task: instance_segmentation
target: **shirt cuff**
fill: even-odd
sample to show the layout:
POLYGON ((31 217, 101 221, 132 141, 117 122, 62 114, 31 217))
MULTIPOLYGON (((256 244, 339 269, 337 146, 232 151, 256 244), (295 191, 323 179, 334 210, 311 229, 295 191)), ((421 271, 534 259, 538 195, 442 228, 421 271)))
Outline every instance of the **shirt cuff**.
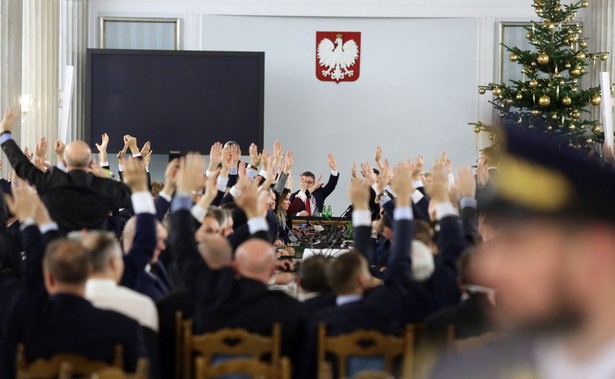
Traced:
POLYGON ((377 183, 373 183, 371 187, 376 194, 378 194, 378 185, 377 183))
POLYGON ((261 170, 258 175, 262 176, 266 181, 268 178, 267 172, 265 170, 261 170))
POLYGON ((218 191, 225 192, 229 181, 229 177, 227 177, 219 176, 217 180, 217 187, 218 191))
POLYGON ((136 153, 131 155, 133 156, 131 157, 136 158, 141 157, 141 154, 140 153, 136 153))
POLYGON ((460 201, 460 207, 463 208, 472 208, 476 209, 477 207, 477 201, 475 198, 471 197, 462 197, 460 201))
POLYGON ((184 209, 190 209, 192 205, 192 199, 189 195, 177 194, 176 195, 173 199, 171 206, 171 211, 173 212, 184 209))
POLYGON ((456 216, 459 214, 458 213, 454 206, 449 202, 445 202, 447 203, 440 203, 435 206, 435 209, 436 219, 439 220, 449 216, 456 216))
POLYGON ((301 193, 301 191, 297 193, 296 197, 303 201, 305 203, 307 200, 307 196, 304 191, 303 193, 302 191, 301 193))
POLYGON ((390 193, 393 197, 396 197, 397 196, 390 186, 387 186, 386 189, 386 191, 390 193))
POLYGON ((67 172, 67 169, 63 162, 60 160, 59 159, 56 165, 57 168, 64 172, 67 172))
POLYGON ((238 168, 236 167, 231 167, 229 170, 229 174, 232 175, 238 175, 238 168))
POLYGON ((0 137, 0 143, 4 143, 8 141, 13 139, 12 133, 10 132, 9 132, 2 134, 0 137))
POLYGON ((252 168, 248 168, 246 173, 247 173, 248 178, 253 179, 258 175, 258 171, 252 168))
POLYGON ((101 162, 99 163, 102 168, 109 168, 110 164, 109 166, 109 162, 104 161, 106 162, 101 162))
POLYGON ((396 207, 394 211, 394 220, 413 220, 413 213, 412 208, 408 207, 396 207))
POLYGON ((30 217, 29 217, 25 219, 23 223, 22 222, 19 229, 23 231, 26 228, 28 227, 36 224, 34 218, 30 217))
POLYGON ((57 224, 54 222, 50 222, 39 226, 39 229, 42 235, 50 231, 57 230, 59 229, 57 224))
POLYGON ((423 193, 421 191, 417 190, 415 190, 412 194, 411 196, 412 200, 415 204, 422 200, 424 197, 423 193))
POLYGON ((339 172, 335 170, 331 170, 331 175, 334 176, 338 176, 339 174, 339 172))
POLYGON ((159 192, 158 196, 162 197, 165 200, 170 203, 172 199, 172 194, 167 194, 166 192, 160 191, 162 192, 159 192))
POLYGON ((191 208, 191 213, 194 218, 200 223, 202 223, 207 213, 206 209, 197 204, 191 208))
POLYGON ((231 197, 236 198, 240 196, 241 195, 241 191, 235 186, 234 186, 230 189, 229 193, 233 196, 231 197))
POLYGON ((352 224, 354 227, 361 226, 371 226, 371 212, 368 210, 353 210, 352 215, 352 224))
POLYGON ((150 192, 146 191, 132 193, 131 198, 133 207, 135 214, 146 213, 152 214, 156 214, 156 210, 152 196, 150 192))
POLYGON ((122 164, 118 164, 118 171, 123 172, 124 170, 124 165, 122 164))
POLYGON ((247 222, 250 234, 254 234, 260 231, 268 231, 269 228, 265 218, 263 217, 256 217, 248 220, 248 222, 247 222))
POLYGON ((415 189, 419 188, 424 187, 424 185, 422 181, 421 180, 417 180, 412 183, 412 184, 415 189))

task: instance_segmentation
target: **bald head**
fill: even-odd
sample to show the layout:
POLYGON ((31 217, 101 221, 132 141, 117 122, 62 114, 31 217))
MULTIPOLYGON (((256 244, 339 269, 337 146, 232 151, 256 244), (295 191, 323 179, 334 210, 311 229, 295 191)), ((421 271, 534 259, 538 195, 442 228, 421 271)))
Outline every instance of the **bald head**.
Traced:
POLYGON ((276 260, 274 247, 268 242, 258 239, 250 239, 239 246, 236 252, 235 263, 235 267, 237 271, 241 276, 267 283, 271 277, 275 272, 275 266, 276 260))
POLYGON ((90 149, 88 145, 83 141, 78 140, 70 143, 66 146, 64 153, 64 160, 68 170, 75 169, 87 169, 89 166, 92 159, 92 154, 90 149))
POLYGON ((217 270, 231 266, 232 258, 232 248, 227 239, 219 236, 212 236, 204 239, 198 246, 198 250, 210 269, 217 270))

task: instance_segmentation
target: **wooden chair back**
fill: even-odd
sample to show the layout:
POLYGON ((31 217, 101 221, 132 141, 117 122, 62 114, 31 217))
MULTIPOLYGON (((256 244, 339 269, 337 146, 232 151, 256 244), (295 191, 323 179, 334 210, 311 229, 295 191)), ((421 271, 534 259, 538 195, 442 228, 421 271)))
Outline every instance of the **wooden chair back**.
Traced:
POLYGON ((336 336, 327 336, 326 324, 320 323, 318 327, 318 362, 319 372, 323 372, 322 367, 328 363, 325 356, 329 353, 337 358, 337 376, 341 378, 348 378, 347 368, 348 358, 353 357, 381 357, 384 362, 384 371, 393 375, 393 366, 395 358, 402 357, 402 370, 401 377, 406 378, 412 377, 414 358, 414 338, 415 326, 409 324, 405 329, 403 336, 399 337, 387 335, 373 330, 358 330, 347 334, 336 336))
POLYGON ((136 373, 132 374, 127 373, 123 370, 115 367, 109 367, 94 373, 90 376, 90 379, 147 379, 149 371, 149 364, 148 359, 140 358, 137 363, 136 373))
POLYGON ((255 359, 250 358, 246 359, 236 359, 219 363, 208 365, 205 358, 201 356, 195 358, 196 372, 195 379, 212 379, 226 375, 239 374, 245 375, 255 379, 291 379, 291 365, 288 357, 282 357, 278 366, 255 359))
POLYGON ((183 365, 182 370, 184 379, 191 379, 192 375, 192 369, 195 362, 193 356, 199 356, 203 358, 205 366, 210 366, 216 356, 235 356, 239 358, 249 357, 253 360, 262 360, 263 355, 269 355, 271 366, 277 368, 280 364, 281 327, 279 323, 274 323, 272 327, 272 332, 271 336, 264 336, 246 331, 247 330, 236 328, 226 328, 217 331, 196 336, 192 334, 192 320, 183 321, 183 365))
POLYGON ((395 379, 395 378, 392 374, 385 372, 381 371, 377 371, 365 370, 366 371, 361 371, 353 375, 352 379, 395 379))
POLYGON ((19 344, 17 355, 17 379, 41 379, 70 378, 71 375, 77 375, 88 376, 110 367, 114 367, 120 369, 124 367, 123 354, 123 346, 118 344, 114 349, 114 359, 112 364, 103 361, 95 360, 76 354, 64 353, 54 355, 48 359, 37 359, 31 363, 26 362, 26 348, 23 344, 19 344))

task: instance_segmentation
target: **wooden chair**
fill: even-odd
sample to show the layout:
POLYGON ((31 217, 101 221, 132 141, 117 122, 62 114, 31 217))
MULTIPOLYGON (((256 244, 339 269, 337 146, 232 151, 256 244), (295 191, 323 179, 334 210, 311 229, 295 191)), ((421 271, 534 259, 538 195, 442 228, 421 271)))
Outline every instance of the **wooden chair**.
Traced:
POLYGON ((201 356, 196 358, 195 362, 196 366, 196 374, 195 379, 211 379, 226 375, 239 374, 249 376, 254 379, 291 379, 291 366, 288 357, 281 357, 279 367, 269 363, 256 359, 236 359, 215 364, 208 366, 205 358, 201 356))
POLYGON ((123 355, 123 346, 119 344, 115 346, 114 353, 114 359, 112 364, 102 361, 94 360, 75 354, 64 353, 54 355, 48 359, 38 359, 31 363, 27 363, 25 356, 26 347, 19 343, 17 355, 17 379, 52 379, 66 377, 70 377, 70 375, 78 375, 87 376, 110 367, 124 368, 123 355))
POLYGON ((272 327, 272 332, 271 336, 264 336, 248 332, 244 329, 232 328, 221 329, 221 330, 197 336, 193 336, 192 331, 192 320, 183 321, 183 366, 182 370, 184 379, 191 379, 194 360, 193 355, 203 357, 203 364, 207 367, 213 365, 215 356, 234 356, 242 359, 248 357, 253 360, 257 361, 262 360, 264 355, 270 355, 270 363, 272 367, 276 368, 280 367, 280 348, 281 328, 279 323, 274 323, 272 327))
POLYGON ((386 372, 380 371, 375 371, 368 370, 364 371, 361 371, 353 375, 352 379, 395 379, 395 377, 391 374, 386 372))
POLYGON ((90 376, 90 379, 148 379, 149 364, 148 359, 140 358, 137 362, 137 366, 135 374, 127 374, 124 370, 114 367, 109 367, 94 373, 90 376))
POLYGON ((401 377, 406 378, 412 377, 414 358, 414 340, 415 326, 408 324, 402 337, 389 336, 377 331, 369 330, 358 330, 351 333, 337 336, 327 336, 325 324, 321 323, 318 327, 318 362, 319 372, 323 372, 322 367, 328 363, 326 359, 327 353, 334 355, 337 360, 337 376, 341 378, 348 378, 347 368, 348 358, 353 357, 381 357, 384 362, 384 371, 392 375, 394 358, 402 357, 402 370, 401 377))

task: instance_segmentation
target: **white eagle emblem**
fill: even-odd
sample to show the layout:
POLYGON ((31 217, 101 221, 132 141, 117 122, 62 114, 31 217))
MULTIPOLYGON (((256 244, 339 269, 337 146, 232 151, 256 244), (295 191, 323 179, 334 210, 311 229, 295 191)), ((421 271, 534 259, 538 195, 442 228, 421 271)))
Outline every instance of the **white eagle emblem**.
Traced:
POLYGON ((355 71, 350 69, 355 63, 359 55, 359 48, 356 42, 352 39, 343 43, 343 38, 342 34, 338 34, 334 42, 327 38, 323 38, 318 45, 317 50, 317 57, 319 60, 319 65, 328 69, 322 70, 322 74, 325 78, 329 76, 333 79, 337 81, 343 80, 347 76, 352 77, 355 71))

